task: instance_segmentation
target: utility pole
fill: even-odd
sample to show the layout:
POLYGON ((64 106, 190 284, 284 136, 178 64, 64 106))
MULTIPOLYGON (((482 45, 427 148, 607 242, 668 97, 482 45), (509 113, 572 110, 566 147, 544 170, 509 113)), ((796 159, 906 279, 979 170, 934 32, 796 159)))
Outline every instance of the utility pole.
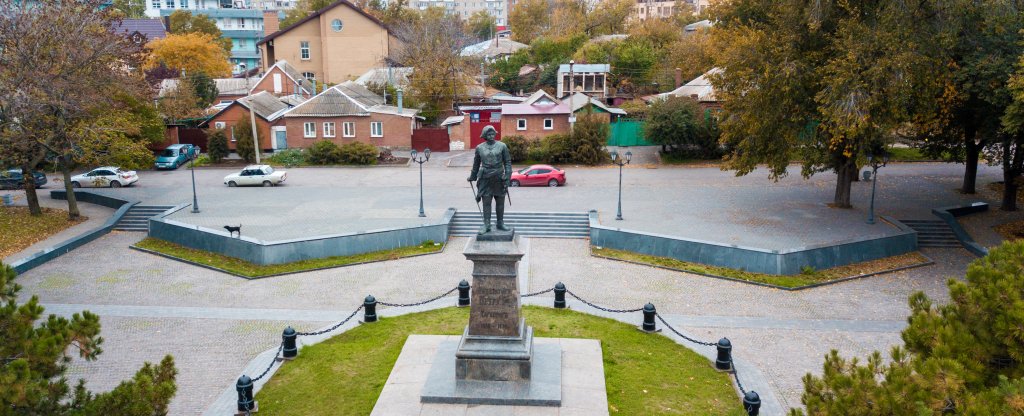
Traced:
POLYGON ((484 61, 486 61, 487 57, 485 56, 483 62, 482 60, 480 65, 481 77, 481 84, 484 90, 485 96, 486 94, 486 82, 485 69, 485 65, 484 61))

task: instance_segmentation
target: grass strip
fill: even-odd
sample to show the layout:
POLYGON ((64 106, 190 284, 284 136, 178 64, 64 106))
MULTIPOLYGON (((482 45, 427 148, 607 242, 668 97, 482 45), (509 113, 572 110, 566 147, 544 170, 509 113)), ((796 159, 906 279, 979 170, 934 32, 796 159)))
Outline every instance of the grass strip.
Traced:
POLYGON ((135 244, 136 247, 153 251, 172 257, 220 269, 235 274, 247 277, 260 277, 356 264, 397 259, 406 257, 441 252, 443 245, 429 240, 417 246, 402 247, 397 249, 379 251, 347 256, 337 256, 324 258, 303 260, 289 263, 266 265, 259 265, 241 259, 207 251, 190 248, 155 238, 147 238, 135 244))
MULTIPOLYGON (((727 374, 715 371, 708 360, 664 336, 644 333, 627 324, 568 310, 526 306, 522 310, 527 323, 533 327, 537 337, 598 339, 601 343, 609 410, 613 414, 640 415, 745 415, 727 374)), ((365 415, 370 414, 408 336, 414 334, 460 335, 468 321, 469 309, 455 307, 382 319, 375 323, 362 325, 318 344, 302 348, 298 358, 283 365, 256 396, 261 412, 277 415, 365 415)))
POLYGON ((643 264, 685 272, 724 277, 779 286, 789 288, 794 288, 851 277, 875 273, 930 262, 928 258, 916 252, 821 270, 805 269, 802 273, 795 275, 775 275, 751 272, 723 267, 706 265, 674 259, 600 247, 592 247, 593 255, 643 264))
POLYGON ((62 231, 87 219, 87 217, 81 217, 73 221, 69 220, 67 211, 42 207, 42 216, 31 216, 28 207, 0 207, 0 259, 17 253, 34 244, 62 231))

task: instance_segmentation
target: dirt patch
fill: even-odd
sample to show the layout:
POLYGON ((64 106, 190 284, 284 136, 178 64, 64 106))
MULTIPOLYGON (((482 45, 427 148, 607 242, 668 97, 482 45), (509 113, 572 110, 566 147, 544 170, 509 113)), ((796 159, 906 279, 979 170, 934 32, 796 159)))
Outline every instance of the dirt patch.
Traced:
POLYGON ((992 228, 1006 240, 1011 241, 1024 239, 1024 220, 1021 220, 995 226, 992 228))
POLYGON ((66 211, 48 208, 42 208, 43 213, 39 216, 30 215, 28 207, 0 207, 0 259, 4 258, 19 252, 30 246, 72 226, 87 220, 85 216, 73 221, 68 220, 66 211))

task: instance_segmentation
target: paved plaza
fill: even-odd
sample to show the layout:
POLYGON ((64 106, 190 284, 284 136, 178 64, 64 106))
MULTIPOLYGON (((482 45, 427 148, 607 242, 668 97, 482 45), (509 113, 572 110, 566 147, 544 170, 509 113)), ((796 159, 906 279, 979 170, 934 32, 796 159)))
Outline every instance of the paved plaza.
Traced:
MULTIPOLYGON (((144 361, 158 362, 165 354, 173 354, 180 370, 178 393, 172 403, 171 414, 201 414, 231 385, 254 356, 279 344, 282 329, 289 324, 301 331, 323 327, 346 317, 368 293, 392 303, 420 300, 446 291, 470 275, 471 265, 461 254, 467 239, 453 238, 441 254, 249 281, 126 248, 144 235, 114 232, 18 277, 24 296, 38 295, 50 313, 68 314, 87 309, 101 315, 104 354, 95 362, 74 361, 67 377, 84 377, 92 390, 107 390, 134 373, 144 361)), ((973 257, 964 249, 923 249, 937 264, 808 290, 790 292, 590 257, 587 239, 530 239, 525 290, 542 290, 560 281, 580 296, 609 307, 633 308, 652 301, 671 324, 703 340, 732 339, 736 358, 756 367, 782 407, 799 406, 804 373, 817 373, 829 349, 861 358, 876 349, 885 353, 897 343, 908 313, 907 296, 918 289, 941 301, 947 300, 946 279, 961 276, 973 257)), ((809 244, 839 235, 863 235, 868 183, 854 183, 855 210, 832 210, 823 204, 831 200, 835 175, 824 174, 807 182, 795 176, 773 184, 760 171, 740 179, 714 168, 660 169, 633 168, 625 170, 624 222, 614 221, 616 168, 569 169, 569 186, 560 189, 534 188, 513 190, 514 210, 561 211, 600 210, 603 224, 703 239, 716 238, 765 247, 809 244)), ((248 235, 268 239, 375 228, 392 220, 416 221, 418 170, 412 168, 292 169, 286 187, 225 189, 218 182, 228 171, 214 169, 198 170, 202 212, 189 221, 217 226, 242 222, 248 235)), ((931 218, 931 207, 978 200, 997 201, 991 192, 968 197, 955 193, 962 167, 942 164, 899 164, 880 171, 878 212, 900 218, 931 218)), ((435 221, 447 206, 474 210, 462 168, 446 168, 440 163, 425 169, 428 221, 435 221)), ((187 170, 143 173, 140 187, 100 192, 127 194, 148 204, 177 204, 191 199, 187 170)), ((992 212, 964 218, 964 226, 984 245, 999 243, 990 226, 1022 217, 1021 213, 992 212)), ((999 178, 998 169, 982 168, 978 187, 999 178)))

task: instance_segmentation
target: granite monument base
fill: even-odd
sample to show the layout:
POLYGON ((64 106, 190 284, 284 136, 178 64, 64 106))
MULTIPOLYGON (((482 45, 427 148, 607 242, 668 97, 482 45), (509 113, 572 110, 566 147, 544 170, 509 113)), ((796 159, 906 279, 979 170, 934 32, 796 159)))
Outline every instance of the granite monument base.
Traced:
POLYGON ((440 344, 430 371, 421 393, 421 403, 430 403, 517 406, 550 406, 557 407, 561 405, 561 391, 562 349, 559 344, 544 344, 532 347, 532 360, 520 360, 515 364, 510 363, 518 360, 464 360, 455 356, 460 343, 465 343, 465 338, 459 342, 447 341, 440 344), (521 371, 524 365, 529 376, 525 379, 515 379, 508 381, 493 381, 474 379, 461 379, 455 374, 463 369, 462 365, 467 361, 471 374, 478 369, 487 372, 503 369, 512 372, 521 371), (494 361, 494 367, 486 361, 494 361))
POLYGON ((455 354, 456 360, 455 373, 457 380, 500 381, 529 381, 531 377, 533 346, 533 328, 526 326, 524 320, 520 318, 519 327, 521 333, 517 336, 470 335, 468 325, 466 328, 455 354))
POLYGON ((483 234, 479 234, 475 237, 477 241, 502 242, 507 242, 512 241, 515 237, 515 232, 514 228, 510 227, 508 231, 504 231, 494 228, 489 232, 483 234))

